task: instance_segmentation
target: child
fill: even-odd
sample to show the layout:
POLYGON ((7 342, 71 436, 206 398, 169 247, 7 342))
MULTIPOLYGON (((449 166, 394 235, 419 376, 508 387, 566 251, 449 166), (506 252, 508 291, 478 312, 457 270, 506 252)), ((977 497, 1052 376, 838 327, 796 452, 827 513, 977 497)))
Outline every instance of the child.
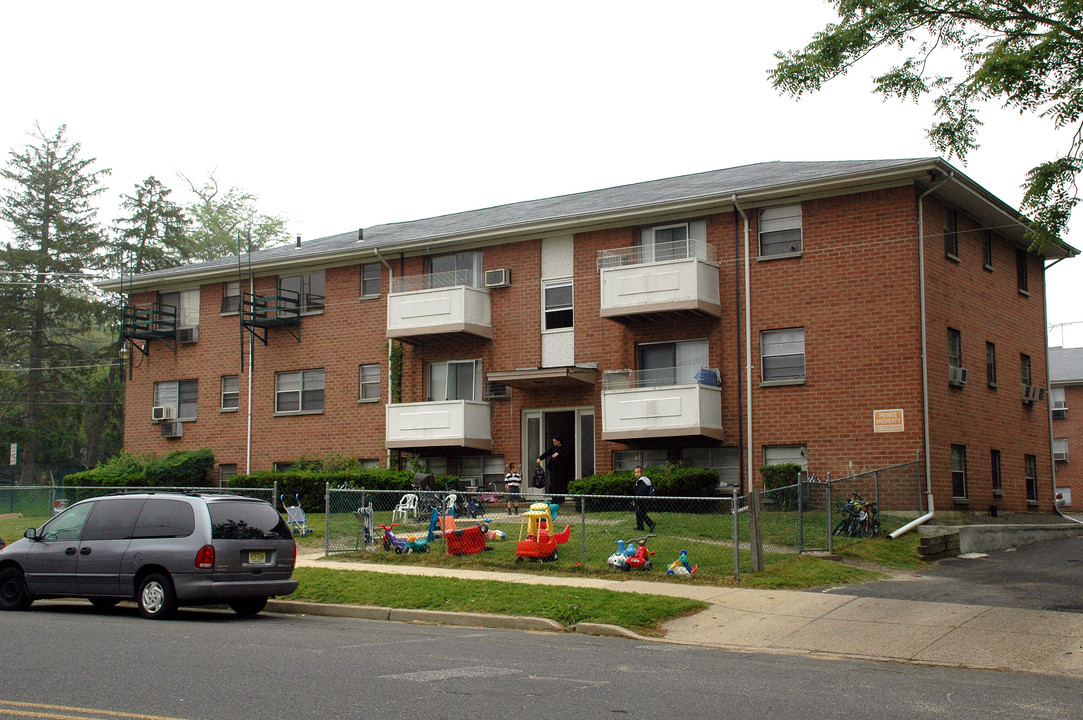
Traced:
POLYGON ((507 465, 507 472, 505 476, 505 488, 507 503, 507 514, 518 514, 518 509, 521 498, 520 494, 521 490, 521 476, 516 463, 512 462, 507 465))

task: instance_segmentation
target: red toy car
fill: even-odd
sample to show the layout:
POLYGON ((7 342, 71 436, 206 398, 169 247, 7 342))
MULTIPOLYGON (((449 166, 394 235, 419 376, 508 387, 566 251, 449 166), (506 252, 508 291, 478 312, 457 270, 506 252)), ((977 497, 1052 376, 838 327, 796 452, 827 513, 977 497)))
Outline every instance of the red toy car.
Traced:
POLYGON ((558 558, 557 545, 566 543, 570 537, 570 525, 566 526, 564 530, 556 534, 551 534, 550 529, 552 525, 552 511, 547 503, 534 503, 522 516, 519 542, 516 550, 517 562, 528 557, 541 561, 548 560, 554 560, 558 558))

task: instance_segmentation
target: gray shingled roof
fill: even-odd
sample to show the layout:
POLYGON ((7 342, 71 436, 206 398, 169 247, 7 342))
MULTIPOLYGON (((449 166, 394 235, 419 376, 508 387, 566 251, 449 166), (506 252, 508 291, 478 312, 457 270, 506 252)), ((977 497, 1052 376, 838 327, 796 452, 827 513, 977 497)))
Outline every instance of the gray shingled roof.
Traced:
POLYGON ((1054 347, 1049 349, 1049 378, 1051 383, 1063 383, 1070 384, 1083 383, 1083 347, 1077 348, 1070 348, 1054 347))
MULTIPOLYGON (((331 255, 352 250, 392 249, 398 246, 502 228, 513 228, 539 223, 658 206, 703 198, 719 197, 808 184, 838 178, 903 168, 909 165, 938 162, 938 158, 868 160, 868 161, 767 162, 510 204, 411 221, 378 225, 364 229, 364 242, 357 243, 357 230, 302 242, 300 247, 290 244, 253 252, 251 262, 257 265, 331 255)), ((236 255, 211 261, 162 270, 137 276, 138 280, 166 279, 238 266, 236 255)))

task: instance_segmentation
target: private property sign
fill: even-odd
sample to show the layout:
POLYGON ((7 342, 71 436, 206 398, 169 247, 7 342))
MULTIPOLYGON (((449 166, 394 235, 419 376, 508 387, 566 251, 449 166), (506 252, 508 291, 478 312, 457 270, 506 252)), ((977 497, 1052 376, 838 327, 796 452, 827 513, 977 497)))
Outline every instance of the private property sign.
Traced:
POLYGON ((904 413, 903 409, 885 409, 883 410, 874 410, 873 418, 874 432, 879 433, 901 432, 904 431, 904 413))

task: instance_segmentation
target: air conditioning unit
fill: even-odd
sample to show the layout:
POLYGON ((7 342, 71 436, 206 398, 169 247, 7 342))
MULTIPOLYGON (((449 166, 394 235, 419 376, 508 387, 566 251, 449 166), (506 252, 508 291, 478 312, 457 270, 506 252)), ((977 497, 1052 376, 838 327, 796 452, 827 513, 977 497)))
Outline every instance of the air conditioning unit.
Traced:
POLYGON ((1043 401, 1045 397, 1045 389, 1039 386, 1025 385, 1023 388, 1023 402, 1030 404, 1043 401))
POLYGON ((176 408, 172 406, 152 406, 152 420, 156 422, 166 421, 175 419, 176 415, 176 408))
POLYGON ((1065 451, 1058 452, 1053 452, 1053 460, 1056 461, 1067 462, 1068 458, 1068 453, 1065 451))
POLYGON ((181 328, 176 331, 177 343, 193 343, 198 341, 198 327, 191 327, 187 328, 181 328))
POLYGON ((511 274, 510 269, 496 269, 485 271, 484 282, 486 288, 497 288, 510 286, 511 282, 511 274))
POLYGON ((488 400, 501 399, 506 399, 510 397, 510 387, 506 384, 490 381, 486 381, 484 387, 484 399, 488 400))
POLYGON ((1052 415, 1053 419, 1065 419, 1067 414, 1067 408, 1062 406, 1060 407, 1054 407, 1052 410, 1052 415))
POLYGON ((956 387, 964 387, 967 381, 968 374, 966 368, 954 367, 949 367, 949 385, 956 387))
POLYGON ((179 422, 169 422, 161 424, 161 436, 164 438, 179 438, 183 436, 183 424, 179 422))

